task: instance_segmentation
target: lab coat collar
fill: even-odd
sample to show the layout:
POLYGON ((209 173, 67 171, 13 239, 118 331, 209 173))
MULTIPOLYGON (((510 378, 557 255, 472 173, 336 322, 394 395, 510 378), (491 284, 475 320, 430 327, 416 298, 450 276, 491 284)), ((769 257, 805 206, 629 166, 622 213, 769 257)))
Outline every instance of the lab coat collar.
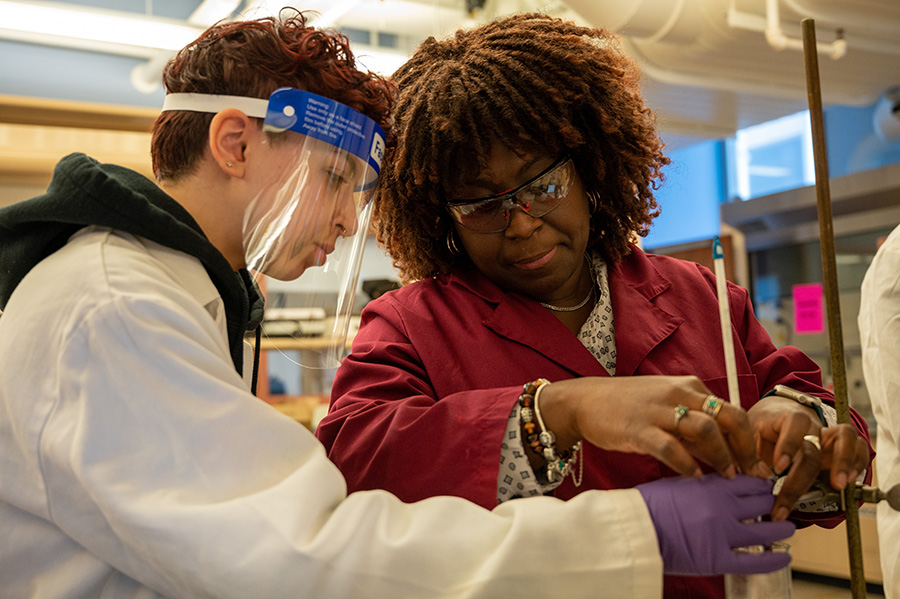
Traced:
MULTIPOLYGON (((616 376, 632 375, 650 351, 675 332, 684 319, 667 313, 653 301, 671 287, 670 281, 658 271, 640 249, 632 246, 632 252, 622 262, 609 266, 610 290, 614 316, 617 353, 616 376)), ((560 321, 533 299, 519 294, 505 292, 479 272, 474 269, 452 275, 451 282, 461 285, 485 301, 497 305, 492 314, 483 321, 484 325, 498 335, 531 348, 578 376, 609 376, 602 365, 560 321)))

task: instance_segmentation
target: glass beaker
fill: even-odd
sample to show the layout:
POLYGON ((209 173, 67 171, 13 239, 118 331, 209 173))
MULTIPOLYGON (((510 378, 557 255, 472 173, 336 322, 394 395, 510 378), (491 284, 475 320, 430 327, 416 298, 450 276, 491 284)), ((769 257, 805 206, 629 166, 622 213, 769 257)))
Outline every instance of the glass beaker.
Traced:
MULTIPOLYGON (((792 599, 791 586, 792 582, 790 565, 780 569, 766 574, 725 574, 725 587, 727 599, 792 599)), ((739 548, 734 550, 752 553, 756 553, 764 551, 789 552, 790 545, 783 543, 776 543, 766 546, 758 546, 739 548)))

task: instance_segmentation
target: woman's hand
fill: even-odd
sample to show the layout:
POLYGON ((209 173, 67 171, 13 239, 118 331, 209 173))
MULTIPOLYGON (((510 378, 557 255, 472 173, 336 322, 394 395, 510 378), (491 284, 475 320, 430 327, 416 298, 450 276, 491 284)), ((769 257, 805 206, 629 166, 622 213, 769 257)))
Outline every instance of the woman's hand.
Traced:
POLYGON ((757 436, 757 453, 778 475, 789 470, 772 511, 773 520, 782 520, 787 518, 793 506, 818 477, 821 470, 829 470, 831 486, 840 491, 866 468, 868 461, 868 445, 853 426, 845 423, 823 429, 816 412, 790 399, 773 395, 762 399, 747 412, 757 436), (809 434, 820 438, 821 450, 812 443, 803 439, 809 434))
POLYGON ((747 413, 723 400, 716 418, 702 411, 703 405, 710 392, 698 378, 691 376, 640 376, 616 378, 589 377, 555 382, 541 392, 540 407, 546 426, 557 434, 557 447, 568 447, 583 439, 602 449, 651 455, 682 475, 698 477, 703 475, 696 460, 707 464, 729 479, 738 471, 766 479, 770 471, 757 457, 754 436, 747 413), (682 405, 690 409, 684 417, 676 420, 676 408, 682 405))

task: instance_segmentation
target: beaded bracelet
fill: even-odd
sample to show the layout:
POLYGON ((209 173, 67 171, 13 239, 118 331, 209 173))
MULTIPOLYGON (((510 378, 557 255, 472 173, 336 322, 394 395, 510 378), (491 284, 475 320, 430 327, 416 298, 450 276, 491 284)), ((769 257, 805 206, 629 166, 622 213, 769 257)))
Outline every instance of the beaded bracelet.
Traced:
POLYGON ((520 408, 520 416, 525 434, 525 440, 528 447, 538 455, 542 455, 542 448, 534 419, 534 404, 535 394, 540 387, 550 382, 546 379, 541 379, 527 383, 523 387, 523 393, 519 396, 518 401, 520 408))
MULTIPOLYGON (((539 437, 543 450, 543 456, 548 463, 547 478, 551 482, 564 479, 567 474, 571 472, 581 446, 581 441, 577 442, 571 450, 558 451, 555 444, 556 438, 554 433, 545 428, 540 410, 539 403, 541 391, 548 385, 542 385, 535 391, 534 404, 534 412, 541 430, 539 437)), ((580 485, 580 480, 576 480, 576 486, 580 485)))
MULTIPOLYGON (((539 400, 541 392, 551 383, 546 379, 541 378, 524 385, 523 392, 519 397, 520 415, 526 435, 527 446, 538 455, 542 456, 547 461, 547 466, 541 468, 535 474, 542 478, 546 475, 546 480, 551 483, 561 480, 572 471, 582 445, 581 441, 577 442, 571 450, 558 451, 555 444, 556 440, 556 435, 545 427, 539 408, 539 400), (539 429, 539 433, 534 422, 536 416, 539 429)), ((573 480, 578 487, 581 483, 583 470, 576 479, 573 473, 573 480)))

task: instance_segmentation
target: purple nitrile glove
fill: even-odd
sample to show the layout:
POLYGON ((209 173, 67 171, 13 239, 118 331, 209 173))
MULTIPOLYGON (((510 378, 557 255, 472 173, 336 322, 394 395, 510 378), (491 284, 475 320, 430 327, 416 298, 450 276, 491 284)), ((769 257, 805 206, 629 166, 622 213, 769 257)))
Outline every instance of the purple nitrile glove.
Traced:
POLYGON ((735 553, 734 548, 769 544, 793 535, 795 527, 791 522, 747 522, 770 511, 774 502, 773 482, 742 475, 730 480, 714 474, 697 479, 674 477, 657 480, 637 486, 648 508, 655 527, 665 572, 669 574, 690 575, 716 575, 728 573, 752 574, 770 572, 786 566, 790 563, 790 555, 785 552, 735 553))

